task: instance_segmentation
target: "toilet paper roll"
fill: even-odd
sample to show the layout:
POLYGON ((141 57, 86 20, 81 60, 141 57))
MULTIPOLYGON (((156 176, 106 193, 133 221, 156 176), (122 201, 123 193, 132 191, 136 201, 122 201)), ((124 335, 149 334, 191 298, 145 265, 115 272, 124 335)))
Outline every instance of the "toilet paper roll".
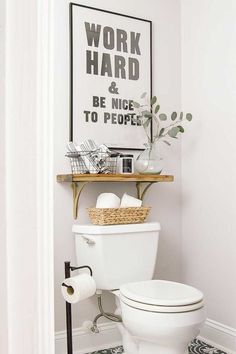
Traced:
POLYGON ((142 205, 142 200, 135 198, 125 193, 122 198, 121 201, 120 206, 121 208, 134 207, 141 207, 142 205))
POLYGON ((116 195, 113 193, 102 193, 98 196, 96 204, 96 208, 119 208, 120 206, 120 198, 116 195))
POLYGON ((79 275, 69 278, 65 279, 63 283, 68 286, 69 287, 67 287, 63 285, 61 287, 62 294, 64 298, 68 303, 72 303, 73 304, 88 298, 94 295, 96 291, 96 284, 94 278, 92 277, 88 274, 79 274, 79 275))

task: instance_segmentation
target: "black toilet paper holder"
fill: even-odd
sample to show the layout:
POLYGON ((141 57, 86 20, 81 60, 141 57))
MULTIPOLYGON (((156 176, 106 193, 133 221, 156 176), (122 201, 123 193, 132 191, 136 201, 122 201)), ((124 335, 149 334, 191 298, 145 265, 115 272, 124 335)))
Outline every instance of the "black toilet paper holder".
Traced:
MULTIPOLYGON (((67 354, 73 354, 72 332, 72 311, 71 304, 67 302, 66 303, 66 319, 67 339, 67 354)), ((71 274, 71 270, 72 271, 83 269, 88 269, 90 273, 91 277, 93 274, 91 267, 86 265, 78 267, 71 266, 69 261, 65 261, 67 262, 64 262, 65 272, 65 278, 70 278, 71 274)), ((71 287, 64 283, 62 283, 62 285, 68 288, 71 287)))

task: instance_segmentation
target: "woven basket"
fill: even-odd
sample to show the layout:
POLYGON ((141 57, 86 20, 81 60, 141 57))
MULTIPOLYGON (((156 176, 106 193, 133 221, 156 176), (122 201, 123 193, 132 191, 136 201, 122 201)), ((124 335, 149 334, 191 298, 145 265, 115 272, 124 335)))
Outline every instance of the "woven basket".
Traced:
POLYGON ((149 207, 131 207, 127 208, 87 208, 88 212, 90 218, 92 223, 96 225, 107 225, 124 224, 143 223, 146 219, 151 208, 149 207))

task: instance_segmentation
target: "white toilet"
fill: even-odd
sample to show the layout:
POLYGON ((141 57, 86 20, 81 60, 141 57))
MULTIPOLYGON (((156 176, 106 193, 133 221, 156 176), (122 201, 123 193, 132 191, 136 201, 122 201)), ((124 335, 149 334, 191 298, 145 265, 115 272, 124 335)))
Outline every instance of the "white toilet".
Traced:
POLYGON ((117 310, 115 314, 121 314, 123 322, 117 325, 122 335, 125 354, 184 354, 187 350, 189 342, 198 335, 206 316, 203 300, 203 295, 199 290, 184 284, 162 280, 152 280, 156 259, 160 227, 160 223, 150 223, 123 225, 99 226, 89 224, 72 226, 75 235, 76 253, 78 265, 89 265, 93 271, 93 276, 97 285, 97 289, 104 290, 110 290, 116 297, 117 310))

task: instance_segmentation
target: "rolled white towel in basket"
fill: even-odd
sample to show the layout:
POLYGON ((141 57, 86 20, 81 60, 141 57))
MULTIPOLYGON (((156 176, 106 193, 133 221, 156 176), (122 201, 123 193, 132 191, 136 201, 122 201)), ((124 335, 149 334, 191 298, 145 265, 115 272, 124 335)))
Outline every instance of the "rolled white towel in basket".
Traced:
POLYGON ((96 204, 96 208, 119 208, 120 206, 120 199, 116 194, 112 193, 102 193, 98 196, 96 204))
POLYGON ((125 193, 124 194, 121 200, 120 207, 122 208, 137 207, 141 207, 142 205, 142 200, 136 198, 125 193))

